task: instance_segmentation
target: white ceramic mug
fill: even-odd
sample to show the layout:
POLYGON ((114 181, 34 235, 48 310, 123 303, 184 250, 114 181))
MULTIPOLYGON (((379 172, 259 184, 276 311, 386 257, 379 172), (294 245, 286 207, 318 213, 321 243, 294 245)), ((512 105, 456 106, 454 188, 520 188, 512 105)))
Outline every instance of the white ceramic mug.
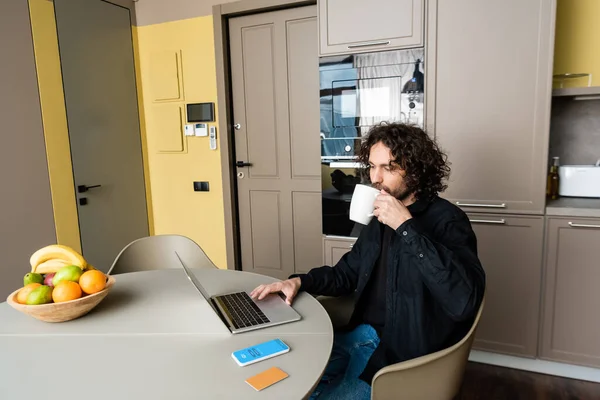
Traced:
POLYGON ((374 207, 374 203, 377 197, 380 193, 380 190, 368 185, 361 184, 357 184, 355 188, 352 196, 349 215, 351 220, 365 225, 369 224, 373 216, 374 207))

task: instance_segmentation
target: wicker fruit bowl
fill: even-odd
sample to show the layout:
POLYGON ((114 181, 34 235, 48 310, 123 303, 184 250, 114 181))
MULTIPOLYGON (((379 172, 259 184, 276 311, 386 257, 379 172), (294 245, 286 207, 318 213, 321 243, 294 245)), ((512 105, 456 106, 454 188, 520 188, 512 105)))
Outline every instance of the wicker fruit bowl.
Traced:
POLYGON ((108 294, 115 282, 115 277, 109 275, 104 289, 96 293, 84 296, 77 299, 58 303, 53 303, 34 305, 27 305, 17 302, 17 296, 20 289, 15 291, 8 296, 7 303, 15 309, 39 320, 47 322, 63 322, 72 320, 83 316, 89 312, 101 302, 108 294))

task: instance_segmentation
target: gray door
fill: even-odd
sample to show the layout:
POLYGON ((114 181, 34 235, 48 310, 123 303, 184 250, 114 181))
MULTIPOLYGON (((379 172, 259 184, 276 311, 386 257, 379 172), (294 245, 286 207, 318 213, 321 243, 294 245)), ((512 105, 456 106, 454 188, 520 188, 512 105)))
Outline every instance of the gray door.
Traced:
POLYGON ((79 200, 78 211, 83 255, 95 267, 107 272, 115 257, 122 248, 134 239, 148 235, 148 226, 134 66, 130 17, 129 10, 100 0, 54 0, 55 9, 74 177, 75 186, 98 186, 78 194, 79 200), (87 204, 81 204, 84 198, 87 204))
POLYGON ((237 180, 242 269, 283 279, 295 271, 304 271, 322 264, 321 182, 320 173, 318 51, 316 6, 297 8, 230 19, 230 48, 232 71, 233 116, 235 124, 239 124, 239 129, 234 130, 236 160, 251 163, 251 166, 236 167, 238 175, 237 180))

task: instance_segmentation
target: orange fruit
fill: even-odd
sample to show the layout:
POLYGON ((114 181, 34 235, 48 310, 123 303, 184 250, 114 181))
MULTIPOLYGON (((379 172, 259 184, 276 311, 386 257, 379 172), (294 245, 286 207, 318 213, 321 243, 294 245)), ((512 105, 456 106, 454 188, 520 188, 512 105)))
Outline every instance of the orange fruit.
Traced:
POLYGON ((105 288, 106 284, 106 276, 101 271, 97 270, 89 270, 82 274, 79 280, 79 284, 84 293, 89 294, 97 293, 105 288))
POLYGON ((17 295, 17 302, 22 304, 26 304, 26 301, 28 296, 33 290, 42 285, 39 283, 31 283, 21 288, 17 295))
POLYGON ((52 298, 55 303, 65 302, 77 299, 82 296, 82 292, 81 288, 78 283, 70 281, 60 281, 54 288, 52 292, 52 298))

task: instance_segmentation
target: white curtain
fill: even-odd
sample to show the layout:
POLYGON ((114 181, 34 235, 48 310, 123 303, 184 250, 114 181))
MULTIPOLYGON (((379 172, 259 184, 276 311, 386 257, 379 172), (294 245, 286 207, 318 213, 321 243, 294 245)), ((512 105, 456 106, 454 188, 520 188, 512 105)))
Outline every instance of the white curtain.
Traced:
POLYGON ((415 49, 415 50, 360 54, 354 56, 354 64, 358 71, 358 81, 356 97, 358 115, 360 118, 359 125, 367 127, 360 130, 368 130, 368 126, 374 125, 383 121, 390 122, 408 122, 409 117, 408 113, 409 109, 407 96, 402 96, 401 92, 405 83, 412 78, 416 59, 423 59, 423 49, 415 49))

